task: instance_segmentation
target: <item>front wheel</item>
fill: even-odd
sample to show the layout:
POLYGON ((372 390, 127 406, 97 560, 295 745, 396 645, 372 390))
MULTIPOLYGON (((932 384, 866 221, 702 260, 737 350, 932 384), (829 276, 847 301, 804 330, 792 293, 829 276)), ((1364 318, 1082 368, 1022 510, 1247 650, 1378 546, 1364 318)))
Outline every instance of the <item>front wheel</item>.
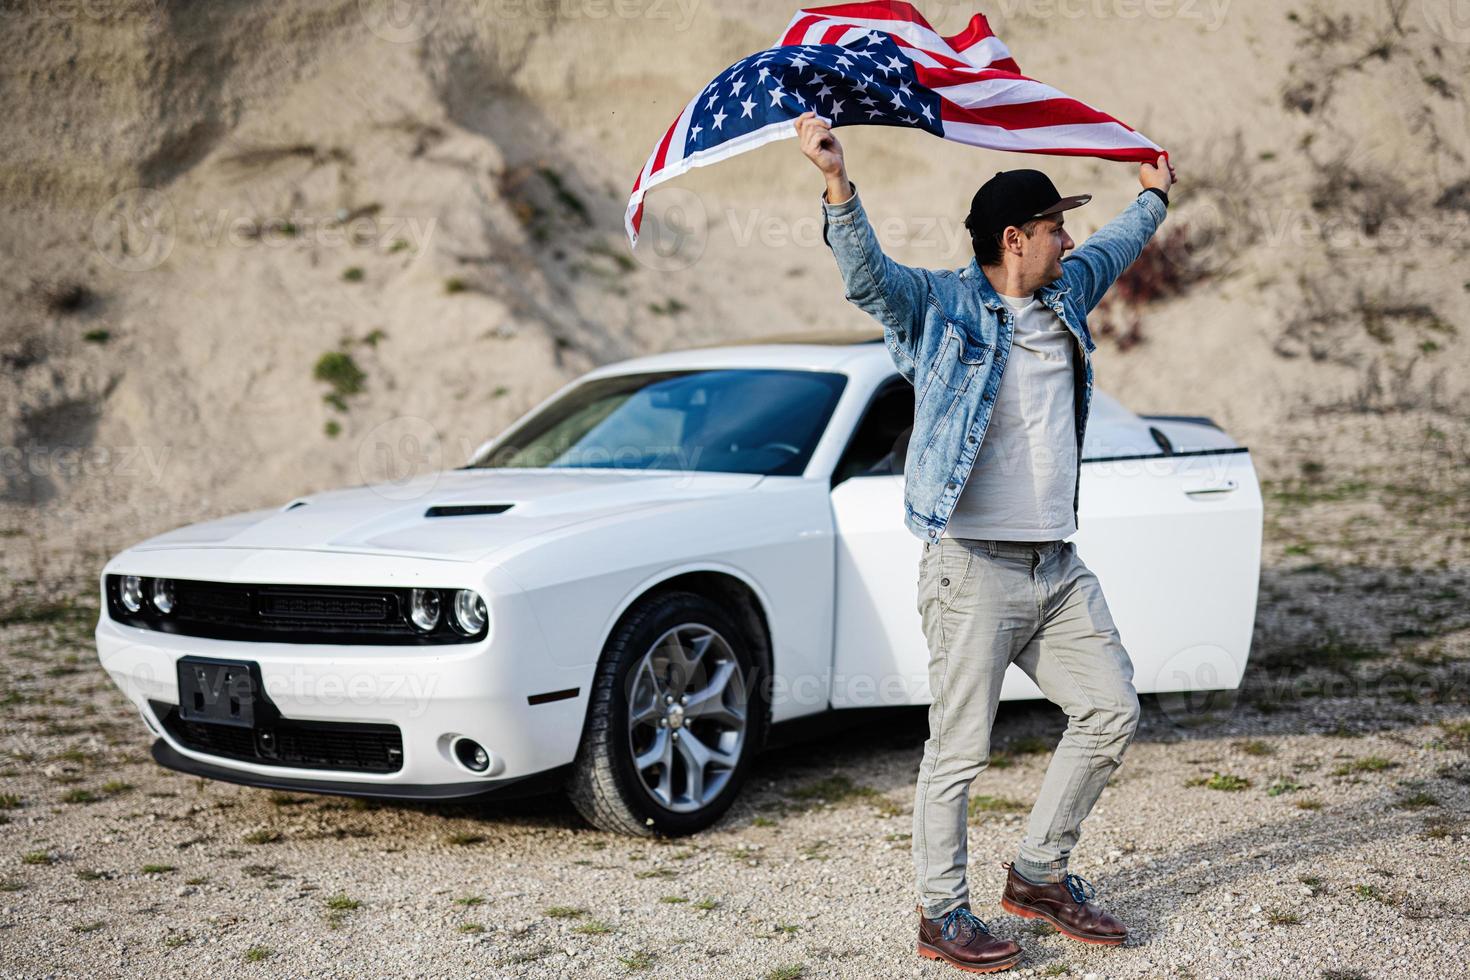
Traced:
POLYGON ((734 801, 764 734, 766 718, 758 693, 764 680, 761 664, 743 630, 721 606, 701 595, 679 592, 652 597, 639 603, 614 632, 596 673, 584 735, 568 786, 570 800, 588 821, 601 829, 639 835, 690 834, 713 824, 734 801))

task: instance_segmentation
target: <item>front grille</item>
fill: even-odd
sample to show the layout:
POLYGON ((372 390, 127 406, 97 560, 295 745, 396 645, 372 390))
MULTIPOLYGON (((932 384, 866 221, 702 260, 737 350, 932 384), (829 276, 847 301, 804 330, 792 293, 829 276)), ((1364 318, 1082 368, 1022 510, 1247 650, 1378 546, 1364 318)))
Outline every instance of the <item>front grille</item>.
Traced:
MULTIPOLYGON (((119 595, 121 576, 107 575, 109 617, 130 626, 201 638, 302 643, 409 645, 476 642, 486 634, 469 635, 455 628, 450 621, 454 590, 438 589, 441 613, 438 625, 431 631, 421 631, 409 621, 410 589, 389 587, 311 586, 173 580, 175 605, 169 614, 162 614, 147 597, 138 612, 129 612, 121 603, 119 595)), ((151 596, 154 579, 142 579, 144 597, 151 596)))
POLYGON ((177 706, 159 702, 149 704, 170 735, 185 747, 204 754, 261 764, 299 768, 372 773, 391 773, 401 769, 403 757, 401 731, 394 725, 357 723, 313 722, 279 719, 269 725, 253 729, 236 726, 185 721, 179 718, 177 706))

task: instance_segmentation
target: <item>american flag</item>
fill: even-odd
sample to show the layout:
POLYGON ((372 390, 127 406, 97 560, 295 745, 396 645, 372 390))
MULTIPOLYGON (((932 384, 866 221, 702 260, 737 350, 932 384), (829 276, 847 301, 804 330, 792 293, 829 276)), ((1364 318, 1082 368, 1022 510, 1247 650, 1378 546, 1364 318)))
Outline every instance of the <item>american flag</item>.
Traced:
POLYGON ((624 219, 631 244, 637 243, 646 192, 698 165, 704 167, 772 141, 796 136, 792 120, 810 110, 832 125, 884 125, 920 129, 951 141, 999 150, 1060 155, 1084 155, 1122 161, 1154 162, 1163 151, 1159 146, 1120 121, 1023 74, 984 16, 976 13, 964 32, 940 37, 911 3, 891 1, 839 4, 800 10, 774 46, 730 65, 690 101, 661 138, 635 182, 624 219))

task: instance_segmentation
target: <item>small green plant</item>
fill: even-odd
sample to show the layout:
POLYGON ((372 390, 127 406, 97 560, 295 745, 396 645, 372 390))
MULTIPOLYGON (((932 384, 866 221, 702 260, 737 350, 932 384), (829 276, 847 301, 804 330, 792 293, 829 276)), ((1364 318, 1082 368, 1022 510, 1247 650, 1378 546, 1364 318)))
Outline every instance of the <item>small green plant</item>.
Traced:
POLYGON ((464 923, 458 926, 458 931, 462 933, 473 934, 479 934, 484 932, 484 926, 477 923, 464 923))
POLYGON ((572 932, 587 935, 600 935, 612 933, 616 930, 607 923, 597 920, 590 920, 575 927, 572 932))
POLYGON ((86 342, 101 345, 105 344, 110 340, 111 336, 110 330, 99 328, 90 330, 84 333, 82 339, 86 342))
POLYGON ((341 425, 334 419, 328 419, 324 425, 324 432, 327 437, 332 438, 336 438, 341 432, 341 425))
POLYGON ((326 899, 325 905, 328 910, 336 912, 344 912, 358 910, 361 906, 361 902, 351 898, 344 893, 338 893, 326 899))
POLYGON ((318 359, 312 371, 315 380, 328 384, 332 390, 323 396, 325 401, 340 411, 347 411, 346 399, 362 392, 365 387, 366 375, 347 351, 327 351, 318 359))
POLYGON ((766 974, 765 980, 799 980, 806 975, 805 964, 793 964, 775 968, 766 974))
POLYGON ((7 879, 0 880, 0 892, 9 893, 23 891, 27 887, 25 883, 17 879, 7 879))
POLYGON ((720 902, 710 897, 705 897, 691 904, 692 908, 704 911, 709 911, 719 907, 720 902))
POLYGON ((279 842, 282 838, 281 832, 266 828, 260 828, 243 834, 241 840, 246 844, 261 845, 279 842))
POLYGON ((472 907, 481 905, 484 901, 483 897, 478 895, 473 895, 460 898, 454 900, 454 904, 466 907, 472 907))
POLYGON ((451 277, 445 280, 444 287, 445 294, 452 295, 462 293, 468 290, 468 284, 461 277, 451 277))
POLYGON ((1299 809, 1309 811, 1317 811, 1322 809, 1323 805, 1321 801, 1314 799, 1302 799, 1295 802, 1295 806, 1299 809))
POLYGON ((103 784, 101 788, 102 792, 110 796, 122 795, 130 792, 134 789, 133 785, 121 780, 112 780, 103 784))
POLYGON ((1302 785, 1287 777, 1280 777, 1275 780, 1268 786, 1266 791, 1268 796, 1274 797, 1289 793, 1295 792, 1304 789, 1302 785))
POLYGON ((187 936, 179 935, 169 935, 163 939, 163 944, 165 948, 173 949, 181 947, 187 944, 189 940, 187 936))
POLYGON ((16 794, 4 793, 0 795, 0 809, 15 809, 20 807, 22 803, 22 798, 16 794))
POLYGON ((664 904, 681 904, 689 902, 689 898, 675 895, 660 896, 659 901, 664 904))
POLYGON ((974 820, 985 814, 1010 813, 1023 813, 1030 809, 1024 802, 1010 798, 985 795, 977 795, 970 797, 968 803, 968 815, 970 820, 974 820))
POLYGON ((387 337, 386 332, 380 328, 375 328, 361 338, 362 343, 370 347, 375 347, 383 340, 387 337))
POLYGON ((1251 786, 1250 779, 1226 773, 1214 772, 1210 777, 1198 777, 1188 780, 1186 786, 1202 786, 1209 789, 1228 792, 1243 791, 1251 786))
POLYGON ((363 281, 365 277, 365 271, 360 267, 355 266, 345 269, 342 275, 342 280, 355 283, 363 281))
POLYGON ((1431 807, 1437 807, 1441 805, 1439 799, 1430 793, 1420 790, 1397 801, 1394 805, 1398 808, 1416 810, 1431 807))
POLYGON ((106 923, 100 920, 74 925, 70 928, 72 932, 82 934, 92 933, 104 927, 106 923))
POLYGON ((86 804, 98 801, 100 798, 88 790, 82 789, 72 789, 61 796, 62 802, 70 804, 86 804))
POLYGON ((1278 909, 1267 910, 1266 917, 1268 924, 1289 926, 1301 924, 1301 918, 1299 914, 1290 910, 1278 909))
POLYGON ((566 919, 577 918, 587 915, 586 910, 581 908, 568 906, 552 906, 542 911, 546 917, 556 919, 566 919))
POLYGON ((446 843, 456 846, 467 846, 482 843, 487 839, 482 835, 466 832, 453 832, 446 836, 446 843))
POLYGON ((253 963, 261 962, 272 956, 272 950, 267 947, 258 945, 250 947, 246 950, 243 957, 246 962, 253 963))
POLYGON ((670 297, 663 304, 655 303, 650 303, 647 308, 653 313, 659 315, 673 315, 682 312, 687 309, 686 305, 675 297, 670 297))
POLYGON ((637 951, 627 956, 619 958, 619 962, 627 969, 631 971, 640 971, 649 969, 653 966, 655 959, 654 954, 644 951, 637 951))
POLYGON ((1236 746, 1239 750, 1246 754, 1254 756, 1267 756, 1274 753, 1274 747, 1262 740, 1256 739, 1240 742, 1236 746))
POLYGON ((1397 767, 1397 763, 1384 757, 1376 755, 1369 755, 1340 765, 1332 771, 1334 776, 1345 776, 1362 773, 1380 772, 1397 767))
POLYGON ((151 875, 158 875, 167 874, 176 870, 174 866, 165 864, 145 864, 140 870, 142 874, 151 875))
POLYGON ((399 252, 404 251, 410 248, 409 243, 403 239, 395 239, 390 245, 387 251, 390 254, 395 254, 399 252))
POLYGON ((55 863, 56 859, 52 854, 42 851, 29 852, 22 855, 22 863, 29 865, 49 865, 55 863))

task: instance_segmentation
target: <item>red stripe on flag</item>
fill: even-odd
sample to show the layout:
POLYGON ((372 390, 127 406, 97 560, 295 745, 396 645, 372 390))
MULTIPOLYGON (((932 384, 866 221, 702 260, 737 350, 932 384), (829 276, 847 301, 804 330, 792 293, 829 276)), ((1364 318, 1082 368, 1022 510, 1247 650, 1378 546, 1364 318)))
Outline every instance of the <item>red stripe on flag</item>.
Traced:
POLYGON ((941 97, 940 116, 945 122, 957 122, 991 126, 1013 131, 1044 127, 1074 124, 1119 123, 1115 118, 1074 99, 1066 98, 1047 99, 1030 102, 971 108, 963 107, 941 97))
POLYGON ((668 129, 660 143, 652 164, 648 171, 650 178, 664 167, 667 154, 674 133, 683 114, 681 110, 680 115, 668 129))
POLYGON ((931 26, 912 4, 895 0, 895 2, 866 2, 837 4, 814 8, 804 8, 804 12, 817 11, 827 18, 836 19, 847 17, 903 21, 921 24, 926 27, 931 26))
POLYGON ((793 22, 787 33, 780 39, 779 45, 783 46, 790 45, 798 45, 802 43, 806 32, 811 25, 822 20, 822 16, 810 15, 793 22))
POLYGON ((820 43, 825 44, 834 44, 838 43, 843 35, 852 29, 852 25, 840 24, 831 27, 823 33, 820 43))

